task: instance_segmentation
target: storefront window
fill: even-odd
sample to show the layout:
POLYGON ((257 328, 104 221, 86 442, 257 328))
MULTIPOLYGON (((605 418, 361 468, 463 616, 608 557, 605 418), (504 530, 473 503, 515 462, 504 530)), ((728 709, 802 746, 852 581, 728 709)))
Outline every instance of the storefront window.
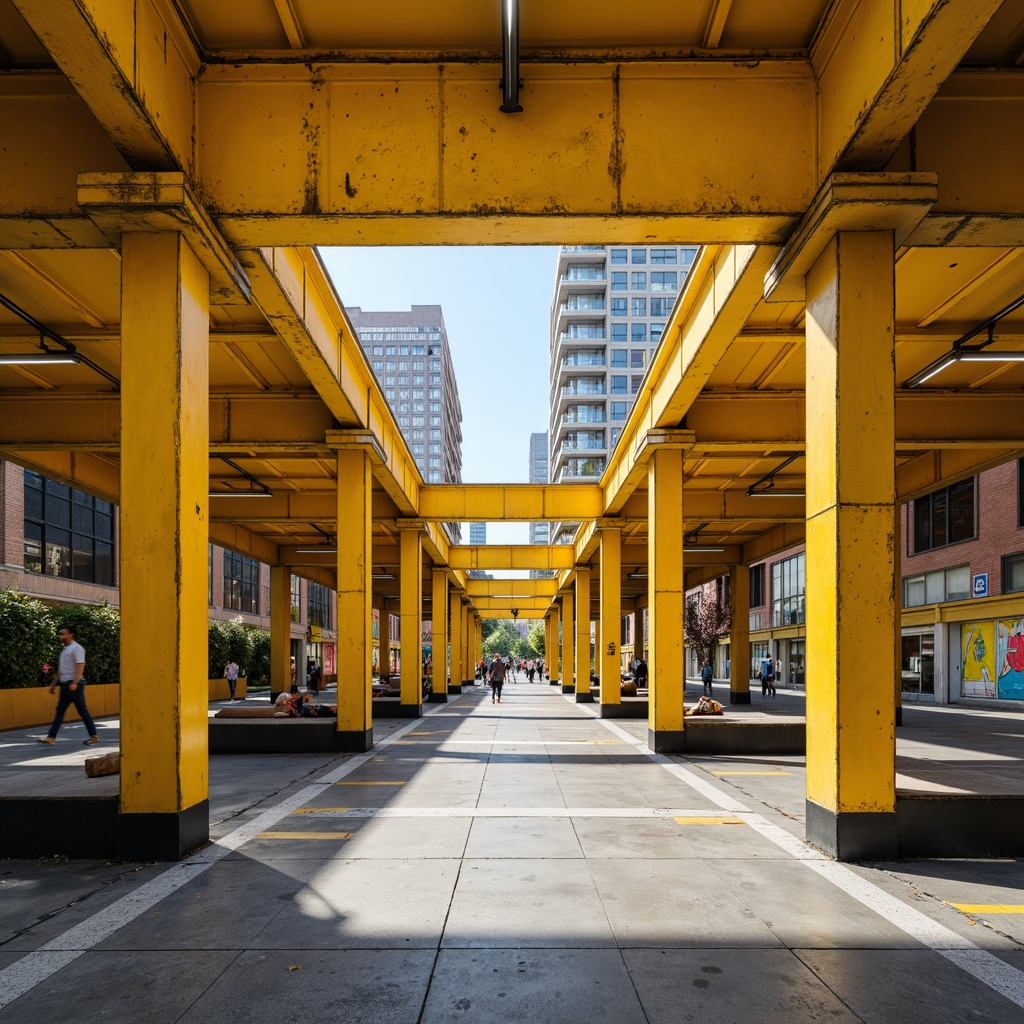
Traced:
POLYGON ((901 658, 901 691, 908 694, 934 694, 934 635, 930 634, 919 634, 903 635, 901 642, 902 651, 901 658))

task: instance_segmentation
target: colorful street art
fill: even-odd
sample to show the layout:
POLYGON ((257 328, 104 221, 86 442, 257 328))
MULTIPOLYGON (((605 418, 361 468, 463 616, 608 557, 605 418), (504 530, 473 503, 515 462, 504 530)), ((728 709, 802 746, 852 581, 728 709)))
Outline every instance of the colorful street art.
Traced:
POLYGON ((997 684, 999 699, 1024 700, 1024 618, 1015 620, 1001 620, 996 623, 996 662, 998 666, 997 684))
POLYGON ((996 697, 996 662, 997 656, 995 640, 996 631, 994 621, 962 624, 962 695, 974 697, 996 697))

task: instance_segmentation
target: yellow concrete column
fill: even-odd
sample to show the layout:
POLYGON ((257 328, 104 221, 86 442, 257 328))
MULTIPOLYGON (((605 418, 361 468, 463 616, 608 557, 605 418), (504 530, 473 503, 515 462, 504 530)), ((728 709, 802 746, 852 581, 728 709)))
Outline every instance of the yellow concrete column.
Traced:
POLYGON ((683 451, 676 449, 655 451, 648 464, 648 516, 649 714, 649 745, 653 751, 665 753, 681 752, 685 749, 684 728, 684 686, 685 678, 684 621, 683 508, 683 451))
POLYGON ((472 682, 473 677, 475 626, 469 607, 460 594, 460 601, 462 632, 462 656, 461 675, 456 680, 459 684, 461 693, 461 686, 472 682))
POLYGON ((337 631, 338 717, 336 744, 339 750, 364 751, 373 747, 372 702, 372 467, 366 451, 353 448, 337 451, 337 516, 339 524, 344 524, 345 543, 337 546, 337 631))
POLYGON ((561 678, 562 694, 574 694, 576 689, 574 680, 575 664, 575 625, 573 592, 570 590, 562 595, 561 619, 562 625, 561 678))
POLYGON ((894 518, 895 522, 894 533, 895 542, 894 575, 895 582, 894 593, 894 645, 895 649, 894 670, 894 726, 902 726, 902 579, 901 559, 902 555, 902 529, 901 506, 898 500, 894 506, 894 518))
POLYGON ((422 527, 418 525, 401 528, 400 533, 400 558, 401 570, 400 593, 401 683, 401 717, 419 717, 422 713, 421 659, 422 655, 422 527))
MULTIPOLYGON (((428 698, 429 703, 447 703, 449 663, 449 604, 447 575, 444 569, 434 567, 431 574, 432 590, 432 619, 431 692, 428 698)), ((457 664, 459 656, 458 648, 455 642, 457 625, 453 618, 450 659, 453 665, 457 664)))
POLYGON ((379 669, 382 681, 386 677, 390 678, 391 670, 390 654, 391 644, 390 602, 383 598, 380 605, 378 622, 379 628, 378 646, 379 652, 379 669))
POLYGON ((576 638, 575 645, 576 668, 575 677, 575 694, 577 703, 588 703, 593 701, 590 686, 591 664, 590 623, 591 571, 589 567, 577 567, 575 587, 576 638))
POLYGON ((561 682, 560 655, 561 627, 561 606, 556 600, 553 604, 549 618, 550 624, 550 644, 546 647, 545 658, 545 663, 550 685, 558 686, 561 682))
POLYGON ((451 667, 446 692, 452 694, 460 694, 462 690, 462 681, 465 677, 466 644, 469 639, 465 631, 467 615, 463 603, 461 594, 456 589, 452 588, 449 599, 450 605, 451 653, 451 667))
POLYGON ((749 629, 750 611, 750 571, 747 565, 735 565, 730 567, 730 703, 735 704, 747 704, 751 703, 750 686, 751 671, 749 629))
POLYGON ((840 860, 880 859, 896 856, 893 668, 886 660, 895 650, 894 454, 894 252, 891 232, 838 233, 806 275, 806 477, 807 481, 806 586, 807 662, 814 679, 807 685, 807 838, 840 860), (873 672, 863 670, 873 651, 880 657, 873 672))
POLYGON ((277 694, 290 692, 291 683, 291 656, 290 652, 291 626, 291 566, 271 565, 270 570, 271 701, 277 694))
POLYGON ((621 531, 618 527, 602 526, 600 532, 600 611, 598 644, 599 656, 600 700, 602 717, 617 717, 621 709, 621 654, 620 647, 622 624, 621 579, 621 531))
POLYGON ((120 521, 121 664, 136 668, 123 674, 120 691, 122 771, 120 786, 119 855, 128 860, 179 859, 209 839, 208 790, 207 648, 208 530, 209 275, 183 238, 176 233, 124 234, 122 242, 120 521))

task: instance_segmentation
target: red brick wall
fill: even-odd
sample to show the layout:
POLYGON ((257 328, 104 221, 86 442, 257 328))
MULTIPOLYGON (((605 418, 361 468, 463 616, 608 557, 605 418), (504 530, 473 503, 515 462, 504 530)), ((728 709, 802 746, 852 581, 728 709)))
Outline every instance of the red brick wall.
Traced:
POLYGON ((937 570, 968 564, 972 575, 989 572, 989 593, 994 595, 1002 593, 1002 556, 1024 552, 1024 530, 1018 526, 1017 488, 1018 464, 1014 461, 983 472, 976 479, 976 539, 918 553, 913 552, 913 513, 911 504, 904 505, 901 511, 902 538, 901 543, 902 558, 901 571, 903 578, 937 570))

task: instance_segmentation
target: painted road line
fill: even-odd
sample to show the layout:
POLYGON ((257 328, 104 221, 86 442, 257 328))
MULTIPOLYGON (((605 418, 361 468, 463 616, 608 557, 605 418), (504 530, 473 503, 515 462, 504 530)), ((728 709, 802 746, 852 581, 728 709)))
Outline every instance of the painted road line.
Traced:
POLYGON ((1012 914, 1024 914, 1024 905, 1000 904, 964 904, 950 902, 946 904, 965 914, 977 915, 1012 914))
POLYGON ((677 816, 674 820, 681 825, 741 825, 746 823, 741 819, 736 817, 711 817, 689 816, 677 816))
POLYGON ((570 740, 502 740, 472 739, 460 739, 443 741, 444 745, 493 745, 534 746, 585 745, 620 745, 620 740, 588 740, 584 739, 570 740))
POLYGON ((734 811, 759 833, 810 869, 926 947, 937 953, 1020 1007, 1024 1008, 1024 973, 878 887, 843 864, 829 860, 821 853, 725 794, 721 794, 691 769, 653 752, 608 720, 598 718, 595 712, 581 705, 580 710, 590 714, 606 728, 623 737, 645 752, 646 756, 726 811, 734 811))
POLYGON ((341 781, 334 784, 340 786, 388 786, 392 787, 405 785, 405 781, 341 781))
POLYGON ((376 818, 408 819, 425 818, 594 818, 619 819, 660 819, 683 818, 722 820, 723 816, 709 816, 707 809, 638 807, 632 808, 544 807, 359 807, 337 808, 322 807, 300 808, 291 813, 315 817, 376 818))
POLYGON ((353 833, 345 832, 314 832, 292 831, 268 831, 260 834, 257 838, 262 839, 301 840, 347 840, 352 838, 353 833))
MULTIPOLYGON (((0 970, 0 1010, 22 996, 126 925, 130 923, 227 856, 274 825, 298 807, 321 795, 326 789, 372 759, 371 751, 353 757, 297 792, 182 862, 178 863, 4 969, 0 970)), ((412 721, 378 743, 372 753, 378 753, 419 723, 412 721)))
POLYGON ((793 772, 783 771, 730 771, 726 770, 722 771, 716 770, 709 773, 717 777, 736 776, 792 776, 793 772))

